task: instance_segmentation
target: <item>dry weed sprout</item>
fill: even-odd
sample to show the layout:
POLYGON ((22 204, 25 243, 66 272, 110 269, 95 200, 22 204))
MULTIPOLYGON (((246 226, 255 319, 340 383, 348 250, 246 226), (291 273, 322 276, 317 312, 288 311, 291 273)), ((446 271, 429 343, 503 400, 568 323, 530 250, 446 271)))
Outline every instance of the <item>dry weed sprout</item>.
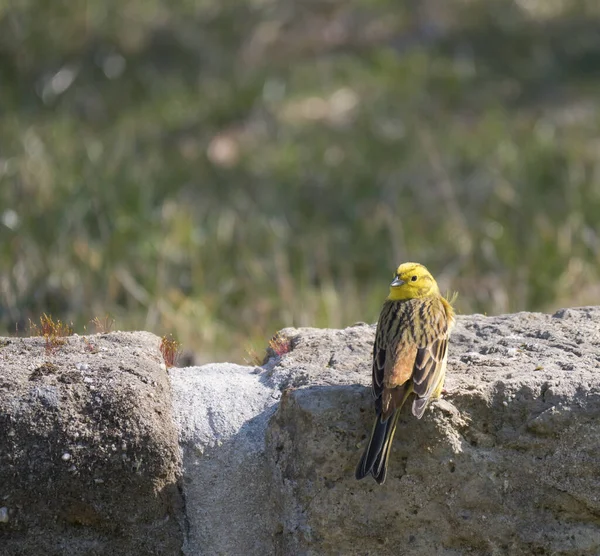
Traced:
POLYGON ((278 332, 270 339, 268 347, 273 353, 273 354, 280 357, 285 354, 290 352, 292 350, 291 339, 284 336, 279 332, 278 332))
POLYGON ((160 351, 163 357, 166 367, 170 368, 176 365, 178 359, 181 353, 181 344, 170 335, 169 337, 165 336, 162 337, 160 345, 160 351))
POLYGON ((107 314, 101 319, 98 317, 96 317, 89 322, 94 325, 97 333, 106 334, 111 332, 115 323, 115 319, 111 317, 111 316, 107 314))
POLYGON ((66 343, 66 337, 71 336, 73 332, 72 326, 62 322, 59 319, 55 320, 49 315, 44 312, 40 318, 39 325, 29 319, 29 325, 30 335, 43 337, 45 341, 45 348, 46 354, 50 354, 66 343))

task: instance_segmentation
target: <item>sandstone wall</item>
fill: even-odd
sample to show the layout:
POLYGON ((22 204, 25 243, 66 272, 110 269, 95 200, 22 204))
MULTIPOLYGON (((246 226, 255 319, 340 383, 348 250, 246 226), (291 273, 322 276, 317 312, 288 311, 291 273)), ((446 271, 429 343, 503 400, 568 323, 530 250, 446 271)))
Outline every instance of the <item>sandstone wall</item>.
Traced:
POLYGON ((172 415, 170 383, 158 348, 160 339, 150 333, 113 333, 87 337, 71 336, 64 345, 49 352, 42 338, 0 338, 0 555, 106 555, 179 554, 184 539, 182 498, 178 486, 181 468, 177 431, 172 415))
POLYGON ((220 365, 172 371, 177 411, 184 426, 183 441, 188 515, 203 516, 190 520, 190 539, 186 554, 237 553, 272 554, 532 555, 600 555, 600 308, 561 310, 554 315, 523 313, 496 317, 460 316, 450 347, 446 398, 433 404, 421 421, 403 416, 397 432, 387 482, 381 487, 369 478, 358 483, 352 476, 372 423, 373 412, 369 386, 373 326, 361 325, 342 330, 288 329, 282 333, 291 339, 293 350, 281 358, 272 358, 263 370, 220 365), (233 475, 235 496, 218 500, 233 475), (207 480, 212 485, 208 502, 202 493, 207 480), (234 515, 235 535, 226 523, 234 515), (239 403, 244 407, 244 418, 238 421, 239 403), (244 505, 249 496, 256 504, 244 505))
POLYGON ((561 310, 554 315, 523 313, 496 317, 460 316, 450 346, 446 397, 432 404, 421 421, 404 415, 398 427, 387 482, 381 487, 369 478, 359 482, 352 476, 372 423, 373 411, 369 388, 373 326, 357 325, 343 330, 287 329, 281 333, 290 340, 291 351, 257 368, 223 364, 164 371, 155 335, 141 333, 69 338, 68 344, 48 357, 41 339, 9 339, 0 349, 0 554, 110 554, 261 555, 270 554, 531 555, 600 555, 600 307, 561 310))

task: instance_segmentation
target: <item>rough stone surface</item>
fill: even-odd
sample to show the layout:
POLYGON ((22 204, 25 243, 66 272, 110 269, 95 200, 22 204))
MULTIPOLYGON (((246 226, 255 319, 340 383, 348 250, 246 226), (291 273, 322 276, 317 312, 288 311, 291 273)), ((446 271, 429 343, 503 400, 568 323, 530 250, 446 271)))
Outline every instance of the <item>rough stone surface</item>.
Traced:
POLYGON ((175 412, 181 427, 180 439, 183 455, 186 510, 190 527, 185 553, 190 555, 207 554, 271 554, 273 549, 272 533, 276 523, 271 500, 269 468, 265 453, 266 428, 280 395, 278 390, 272 388, 254 368, 228 364, 211 364, 196 368, 171 370, 175 412))
POLYGON ((158 347, 160 341, 154 334, 143 333, 114 333, 84 337, 70 336, 63 345, 48 350, 42 338, 0 338, 0 554, 5 555, 175 555, 180 553, 184 535, 182 499, 177 485, 181 470, 177 433, 172 414, 170 384, 158 347))
POLYGON ((284 329, 276 351, 261 368, 224 364, 170 370, 170 383, 158 350, 158 338, 146 332, 71 338, 53 353, 46 353, 42 339, 0 339, 0 554, 134 555, 327 555, 524 555, 598 556, 600 545, 600 308, 564 309, 553 315, 523 313, 496 317, 460 316, 450 344, 446 397, 433 403, 421 421, 404 414, 398 427, 386 483, 381 487, 369 478, 357 483, 353 473, 374 419, 370 383, 373 326, 361 324, 342 330, 284 329), (179 484, 180 450, 183 455, 183 479, 179 484))
POLYGON ((281 333, 290 340, 291 352, 271 359, 261 368, 215 365, 172 372, 186 465, 185 484, 190 533, 186 554, 287 554, 516 555, 600 555, 600 308, 565 309, 553 315, 522 313, 497 317, 461 316, 451 340, 445 398, 432 404, 421 421, 404 415, 398 427, 387 482, 381 487, 369 478, 359 482, 352 476, 374 418, 369 386, 374 326, 359 325, 343 330, 287 329, 281 333))

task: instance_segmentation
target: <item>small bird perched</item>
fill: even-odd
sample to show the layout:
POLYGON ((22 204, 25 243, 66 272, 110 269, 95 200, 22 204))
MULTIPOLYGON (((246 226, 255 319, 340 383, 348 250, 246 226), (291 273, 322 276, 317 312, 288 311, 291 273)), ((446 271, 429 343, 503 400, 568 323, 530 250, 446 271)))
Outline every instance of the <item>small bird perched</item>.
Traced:
POLYGON ((441 295, 436 281, 423 265, 411 262, 400 264, 390 285, 390 291, 381 311, 374 343, 372 373, 372 392, 375 399, 376 417, 368 444, 356 470, 356 479, 360 480, 370 473, 379 484, 384 484, 393 437, 400 411, 407 399, 412 398, 412 414, 420 420, 430 399, 439 397, 443 388, 446 368, 448 341, 454 322, 454 312, 450 303, 441 295))

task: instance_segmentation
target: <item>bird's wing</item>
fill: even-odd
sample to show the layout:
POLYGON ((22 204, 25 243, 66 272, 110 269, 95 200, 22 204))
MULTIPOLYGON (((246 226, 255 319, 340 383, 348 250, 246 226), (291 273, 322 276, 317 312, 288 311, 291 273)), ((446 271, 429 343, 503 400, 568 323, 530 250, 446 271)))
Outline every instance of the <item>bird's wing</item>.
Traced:
POLYGON ((421 418, 430 399, 434 396, 438 396, 444 382, 448 349, 448 339, 453 320, 451 315, 449 319, 445 309, 445 304, 441 303, 438 307, 433 307, 430 312, 431 320, 431 326, 423 337, 423 345, 418 347, 412 377, 413 391, 417 396, 413 403, 412 412, 417 418, 421 418))
POLYGON ((442 368, 442 363, 447 352, 448 339, 442 337, 434 339, 431 343, 417 350, 412 376, 413 384, 413 388, 416 394, 422 397, 427 395, 434 391, 438 381, 440 372, 442 368))
POLYGON ((382 308, 378 322, 373 348, 372 381, 372 394, 375 399, 379 400, 382 394, 384 377, 387 354, 387 336, 386 332, 390 327, 394 314, 394 306, 387 301, 382 308))
POLYGON ((418 349, 412 378, 413 386, 413 390, 418 397, 413 403, 413 413, 416 417, 421 418, 426 407, 433 394, 440 389, 444 379, 446 366, 448 340, 445 338, 438 338, 431 344, 423 348, 418 349))

